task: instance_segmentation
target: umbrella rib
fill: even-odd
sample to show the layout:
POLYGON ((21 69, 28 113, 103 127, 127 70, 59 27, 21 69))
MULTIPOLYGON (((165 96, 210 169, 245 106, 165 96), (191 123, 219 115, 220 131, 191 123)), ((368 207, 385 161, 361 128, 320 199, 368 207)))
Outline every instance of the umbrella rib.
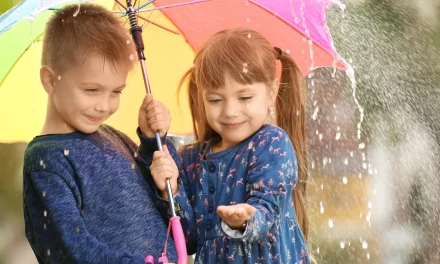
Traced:
POLYGON ((123 8, 124 10, 128 9, 118 0, 115 0, 115 1, 118 5, 118 6, 123 8))
POLYGON ((157 7, 148 9, 138 10, 138 12, 147 12, 156 10, 160 10, 170 8, 182 6, 194 4, 210 1, 212 0, 196 0, 194 1, 186 2, 174 4, 162 6, 157 7))
POLYGON ((174 34, 179 35, 181 34, 178 32, 161 25, 142 16, 138 14, 136 15, 141 19, 158 27, 168 31, 174 34))

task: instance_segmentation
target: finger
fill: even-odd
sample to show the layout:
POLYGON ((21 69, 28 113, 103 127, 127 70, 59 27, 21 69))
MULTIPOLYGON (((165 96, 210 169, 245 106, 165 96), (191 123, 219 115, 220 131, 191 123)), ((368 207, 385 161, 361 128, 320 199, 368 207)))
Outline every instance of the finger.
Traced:
POLYGON ((146 108, 147 113, 148 112, 157 113, 165 113, 169 111, 167 107, 162 103, 156 100, 153 100, 153 102, 149 104, 146 108))
POLYGON ((166 153, 165 153, 161 151, 155 151, 153 154, 153 161, 158 160, 162 158, 165 158, 166 160, 167 157, 166 153))
POLYGON ((148 94, 150 93, 146 94, 143 101, 141 105, 141 109, 142 109, 146 110, 149 105, 150 105, 153 100, 153 98, 152 94, 148 94))

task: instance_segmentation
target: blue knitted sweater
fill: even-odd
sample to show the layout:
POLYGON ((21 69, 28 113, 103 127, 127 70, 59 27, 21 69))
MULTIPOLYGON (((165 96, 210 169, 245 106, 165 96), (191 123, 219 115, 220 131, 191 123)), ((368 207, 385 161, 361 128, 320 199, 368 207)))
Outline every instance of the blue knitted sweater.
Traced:
MULTIPOLYGON (((25 228, 25 234, 40 264, 41 263, 144 263, 145 255, 153 255, 156 261, 160 256, 165 244, 167 225, 155 204, 157 198, 150 174, 146 166, 151 163, 146 154, 156 149, 155 139, 141 138, 140 148, 125 135, 109 126, 102 125, 95 133, 88 134, 77 132, 63 134, 39 136, 30 142, 25 153, 23 184, 23 197, 25 228)), ((170 261, 175 263, 177 256, 172 238, 168 240, 167 254, 170 261)))

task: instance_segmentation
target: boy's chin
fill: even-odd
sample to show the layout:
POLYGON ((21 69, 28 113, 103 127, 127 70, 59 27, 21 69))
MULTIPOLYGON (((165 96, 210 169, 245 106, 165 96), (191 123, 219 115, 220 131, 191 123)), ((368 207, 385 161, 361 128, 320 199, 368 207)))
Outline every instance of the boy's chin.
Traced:
POLYGON ((99 128, 101 124, 100 122, 100 124, 92 125, 84 125, 80 127, 75 128, 80 132, 88 134, 96 132, 99 128))

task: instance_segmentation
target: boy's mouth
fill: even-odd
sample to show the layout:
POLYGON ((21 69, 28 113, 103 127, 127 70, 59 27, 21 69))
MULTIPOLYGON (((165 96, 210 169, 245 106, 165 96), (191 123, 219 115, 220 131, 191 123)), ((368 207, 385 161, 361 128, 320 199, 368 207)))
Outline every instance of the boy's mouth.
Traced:
POLYGON ((87 118, 88 119, 93 122, 97 122, 96 123, 101 121, 105 118, 103 117, 96 117, 85 115, 87 118))

